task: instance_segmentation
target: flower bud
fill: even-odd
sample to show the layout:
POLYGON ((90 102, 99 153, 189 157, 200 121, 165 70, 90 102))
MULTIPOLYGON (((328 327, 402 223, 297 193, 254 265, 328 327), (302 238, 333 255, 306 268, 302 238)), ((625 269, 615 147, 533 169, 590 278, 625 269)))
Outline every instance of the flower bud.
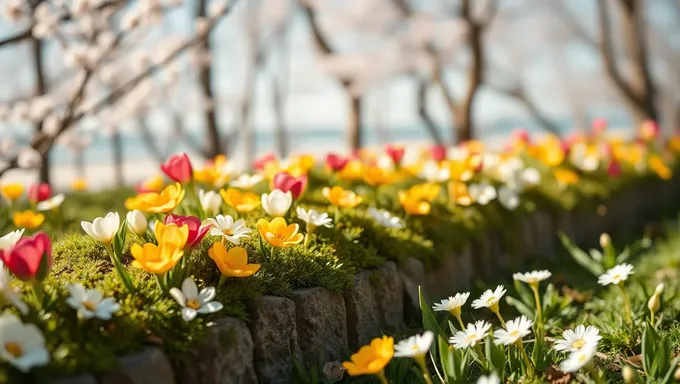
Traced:
POLYGON ((626 384, 634 384, 638 383, 638 376, 633 368, 627 365, 623 367, 622 372, 623 379, 626 384))
POLYGON ((655 290, 655 295, 659 295, 659 296, 663 293, 664 287, 664 283, 659 283, 661 284, 658 284, 655 290))
POLYGON ((136 234, 141 236, 147 232, 147 220, 143 213, 138 210, 134 210, 127 213, 126 219, 129 226, 136 234))
POLYGON ((648 304, 648 308, 650 312, 655 313, 659 310, 660 306, 660 297, 656 293, 649 299, 648 304))
POLYGON ((674 379, 680 381, 680 367, 678 367, 675 372, 674 375, 674 379))
POLYGON ((605 248, 611 245, 611 240, 610 236, 606 233, 602 233, 599 239, 600 245, 603 248, 605 248))

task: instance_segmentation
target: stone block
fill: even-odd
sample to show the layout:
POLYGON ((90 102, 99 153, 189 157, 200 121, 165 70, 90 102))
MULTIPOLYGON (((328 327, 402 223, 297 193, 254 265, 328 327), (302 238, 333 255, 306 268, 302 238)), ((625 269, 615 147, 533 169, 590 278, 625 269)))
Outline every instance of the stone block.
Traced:
POLYGON ((380 324, 380 319, 373 289, 370 279, 370 271, 365 271, 355 275, 353 283, 349 290, 345 292, 345 300, 347 320, 348 345, 351 351, 356 351, 360 347, 370 342, 372 339, 381 335, 380 324))
POLYGON ((50 384, 97 384, 96 380, 93 375, 87 374, 83 374, 75 376, 66 377, 50 381, 50 384))
POLYGON ((165 354, 158 347, 144 347, 141 351, 131 354, 120 359, 118 368, 112 371, 106 372, 99 375, 98 380, 99 384, 134 384, 165 383, 170 384, 175 383, 175 376, 171 365, 165 354))
POLYGON ((392 261, 388 261, 382 266, 373 271, 371 279, 376 302, 379 312, 379 317, 381 326, 386 329, 395 330, 404 324, 404 292, 396 263, 392 261))

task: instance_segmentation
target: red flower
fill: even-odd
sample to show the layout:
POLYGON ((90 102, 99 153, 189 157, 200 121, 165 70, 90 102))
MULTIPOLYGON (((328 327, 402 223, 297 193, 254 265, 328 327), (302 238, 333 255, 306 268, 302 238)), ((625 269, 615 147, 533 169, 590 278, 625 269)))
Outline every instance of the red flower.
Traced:
POLYGON ((403 146, 397 145, 387 145, 385 149, 385 151, 392 159, 395 165, 396 164, 400 164, 402 160, 404 155, 405 149, 403 146))
POLYGON ((660 130, 658 125, 655 121, 651 120, 647 120, 642 123, 640 130, 640 136, 643 141, 651 141, 655 139, 659 136, 660 130))
POLYGON ((193 169, 190 161, 186 153, 183 152, 172 156, 161 166, 161 170, 171 179, 179 183, 187 183, 192 179, 193 173, 193 169))
POLYGON ((272 189, 278 189, 284 192, 290 191, 293 197, 293 199, 297 199, 305 189, 307 185, 308 180, 307 175, 303 175, 297 178, 296 178, 285 172, 279 172, 274 176, 272 185, 272 189))
POLYGON ((329 153, 326 157, 326 165, 334 172, 338 172, 342 170, 346 166, 350 158, 339 155, 333 153, 329 153))
POLYGON ((616 178, 620 176, 621 174, 621 168, 618 162, 616 161, 611 161, 608 167, 607 171, 609 176, 616 178))
POLYGON ((600 117, 593 119, 592 126, 592 132, 595 137, 597 137, 601 135, 606 130, 608 126, 608 122, 607 119, 600 117))
POLYGON ((50 198, 52 194, 51 186, 46 183, 41 183, 36 185, 32 185, 29 187, 28 196, 29 201, 34 204, 44 201, 50 198))
POLYGON ((433 145, 431 149, 431 155, 432 159, 438 162, 440 162, 446 159, 447 157, 447 148, 443 145, 433 145))
POLYGON ((273 153, 268 153, 257 159, 253 162, 253 167, 258 170, 263 171, 266 166, 269 162, 276 161, 276 155, 273 153))
POLYGON ((1 251, 0 257, 9 270, 18 278, 24 281, 43 281, 48 274, 52 265, 52 250, 50 238, 44 232, 38 232, 32 237, 25 237, 20 239, 14 247, 1 251))
POLYGON ((528 131, 526 129, 518 128, 512 134, 514 141, 519 143, 526 144, 530 143, 530 135, 528 131))
POLYGON ((192 248, 198 245, 210 230, 210 226, 201 227, 201 222, 199 218, 191 216, 184 216, 171 214, 165 217, 165 224, 175 224, 179 226, 187 225, 189 229, 189 233, 186 245, 187 248, 192 248))

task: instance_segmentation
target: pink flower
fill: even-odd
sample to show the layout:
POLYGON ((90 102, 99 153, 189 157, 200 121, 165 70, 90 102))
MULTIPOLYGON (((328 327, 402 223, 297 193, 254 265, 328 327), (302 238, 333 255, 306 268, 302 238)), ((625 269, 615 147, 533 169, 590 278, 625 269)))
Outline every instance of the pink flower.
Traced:
POLYGON ((512 136, 514 141, 518 143, 526 144, 530 143, 530 136, 529 132, 525 129, 521 128, 517 128, 513 133, 512 136))
POLYGON ((349 161, 349 158, 344 156, 338 155, 333 153, 329 153, 326 157, 326 165, 334 172, 338 172, 342 170, 346 166, 349 161))
POLYGON ((621 168, 618 162, 616 161, 611 161, 608 167, 607 171, 609 176, 616 178, 618 178, 621 174, 621 168))
POLYGON ((606 130, 608 126, 608 122, 607 119, 600 117, 594 119, 591 126, 593 135, 596 137, 600 136, 606 130))
POLYGON ((52 194, 52 190, 50 185, 46 183, 41 183, 36 185, 32 185, 29 187, 28 196, 29 201, 34 204, 44 201, 50 198, 52 194))
POLYGON ((445 146, 441 145, 433 145, 431 149, 431 155, 432 159, 438 162, 445 160, 447 156, 447 150, 445 146))
POLYGON ((165 217, 165 224, 175 224, 179 226, 187 225, 189 229, 189 233, 186 245, 187 248, 192 248, 198 245, 210 230, 210 226, 208 225, 202 227, 200 218, 190 216, 184 216, 171 214, 165 217))
POLYGON ((645 120, 640 128, 640 137, 645 141, 651 141, 655 139, 659 136, 660 130, 658 125, 655 121, 651 120, 645 120))
POLYGON ((52 265, 52 248, 50 239, 44 232, 38 232, 32 237, 24 237, 19 240, 14 247, 1 251, 0 257, 9 270, 18 278, 24 281, 43 281, 48 274, 52 265))
POLYGON ((253 162, 253 167, 258 170, 263 171, 266 166, 269 162, 276 161, 276 155, 272 153, 268 153, 257 159, 253 162))
POLYGON ((193 169, 190 161, 186 153, 183 152, 172 156, 161 166, 161 170, 171 179, 179 183, 187 183, 193 178, 193 169))
POLYGON ((403 146, 399 145, 387 145, 385 149, 385 152, 391 157, 394 164, 400 164, 403 158, 405 152, 405 148, 403 146))
POLYGON ((308 180, 307 175, 303 175, 297 178, 296 178, 285 172, 279 172, 274 176, 272 184, 272 190, 278 189, 285 193, 286 192, 290 191, 293 197, 293 199, 297 199, 306 188, 308 180))

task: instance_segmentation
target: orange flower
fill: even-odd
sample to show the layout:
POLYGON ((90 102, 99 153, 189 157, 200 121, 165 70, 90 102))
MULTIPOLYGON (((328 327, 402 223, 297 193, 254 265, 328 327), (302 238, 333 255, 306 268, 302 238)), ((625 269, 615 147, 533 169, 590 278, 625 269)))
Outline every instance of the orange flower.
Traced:
POLYGON ((86 180, 82 178, 77 178, 72 181, 71 186, 72 190, 77 191, 83 191, 87 189, 88 185, 87 180, 86 180))
POLYGON ((11 202, 15 201, 20 198, 24 191, 24 187, 22 184, 14 183, 12 184, 8 184, 0 186, 0 192, 5 198, 11 202))
POLYGON ((176 224, 169 224, 167 225, 159 221, 155 224, 154 234, 159 244, 171 245, 179 249, 183 249, 187 242, 189 234, 189 228, 187 224, 180 227, 176 224))
POLYGON ((194 169, 193 174, 194 180, 200 182, 214 185, 219 187, 227 183, 231 176, 229 172, 225 172, 225 169, 228 163, 226 156, 222 155, 218 155, 212 160, 208 161, 203 169, 194 169))
POLYGON ((258 271, 262 266, 259 264, 249 264, 247 251, 241 247, 235 247, 227 251, 223 244, 220 242, 216 242, 208 251, 209 256, 216 264, 222 275, 229 277, 247 277, 252 275, 258 271))
POLYGON ((579 175, 572 171, 564 168, 557 168, 553 170, 556 180, 562 185, 570 185, 578 183, 580 179, 579 175))
POLYGON ((361 180, 364 166, 360 160, 356 159, 351 159, 342 170, 337 173, 338 178, 342 180, 348 181, 352 181, 361 180))
POLYGON ((387 169, 379 167, 374 166, 365 168, 363 174, 363 180, 368 184, 375 187, 392 183, 394 180, 394 173, 387 169))
POLYGON ((356 353, 351 356, 351 362, 343 362, 343 366, 349 375, 353 376, 364 375, 371 375, 380 374, 392 358, 394 353, 394 340, 392 337, 384 336, 381 338, 376 338, 371 341, 370 345, 364 346, 356 353))
POLYGON ((135 197, 126 200, 125 205, 128 210, 132 210, 136 209, 142 211, 153 213, 170 213, 177 207, 184 197, 185 193, 180 184, 176 182, 176 184, 167 186, 161 193, 150 192, 141 194, 135 197))
POLYGON ((147 272, 155 274, 164 274, 173 268, 183 256, 183 250, 169 243, 168 244, 162 243, 159 245, 148 243, 142 246, 138 244, 134 244, 131 248, 131 253, 135 260, 132 261, 132 266, 145 270, 147 272))
POLYGON ((458 205, 465 206, 470 206, 474 201, 470 195, 466 184, 461 182, 451 181, 448 185, 448 192, 450 201, 458 205))
POLYGON ((237 211, 242 213, 251 211, 260 205, 261 200, 259 196, 253 193, 247 192, 242 192, 234 188, 229 188, 226 190, 220 190, 220 194, 227 205, 231 206, 237 211))
POLYGON ((468 157, 468 158, 460 160, 444 160, 442 163, 442 168, 448 168, 451 180, 463 181, 467 181, 471 179, 475 172, 475 168, 472 157, 468 157))
POLYGON ((400 191, 398 195, 400 203, 406 212, 413 215, 425 215, 429 214, 431 210, 431 206, 429 202, 424 200, 419 199, 411 194, 410 192, 400 191))
POLYGON ((565 158, 565 152, 562 144, 559 138, 553 135, 549 135, 539 142, 538 145, 532 146, 528 149, 530 155, 542 163, 550 167, 555 167, 561 164, 565 158))
POLYGON ((672 172, 670 168, 664 163, 660 156, 654 154, 649 156, 648 163, 650 169, 659 176, 662 180, 669 180, 672 176, 672 172))
POLYGON ((261 237, 274 247, 286 247, 300 243, 303 239, 303 235, 297 231, 299 231, 299 224, 293 224, 287 225, 286 221, 281 217, 276 217, 270 222, 265 219, 261 219, 256 223, 261 237))
POLYGON ((163 177, 159 175, 155 176, 146 180, 136 187, 137 192, 141 194, 144 193, 156 192, 160 192, 163 188, 164 182, 163 177))
POLYGON ((13 221, 14 225, 18 228, 33 229, 37 228, 44 223, 45 217, 43 214, 34 212, 30 210, 23 211, 14 213, 13 217, 13 221))
POLYGON ((429 202, 433 201, 440 193, 440 186, 436 184, 430 183, 424 183, 412 186, 409 190, 409 194, 418 199, 425 200, 429 202))
POLYGON ((334 205, 338 207, 345 208, 353 208, 360 204, 363 200, 363 198, 352 191, 343 189, 342 187, 336 186, 332 188, 326 187, 322 190, 323 195, 334 205))

